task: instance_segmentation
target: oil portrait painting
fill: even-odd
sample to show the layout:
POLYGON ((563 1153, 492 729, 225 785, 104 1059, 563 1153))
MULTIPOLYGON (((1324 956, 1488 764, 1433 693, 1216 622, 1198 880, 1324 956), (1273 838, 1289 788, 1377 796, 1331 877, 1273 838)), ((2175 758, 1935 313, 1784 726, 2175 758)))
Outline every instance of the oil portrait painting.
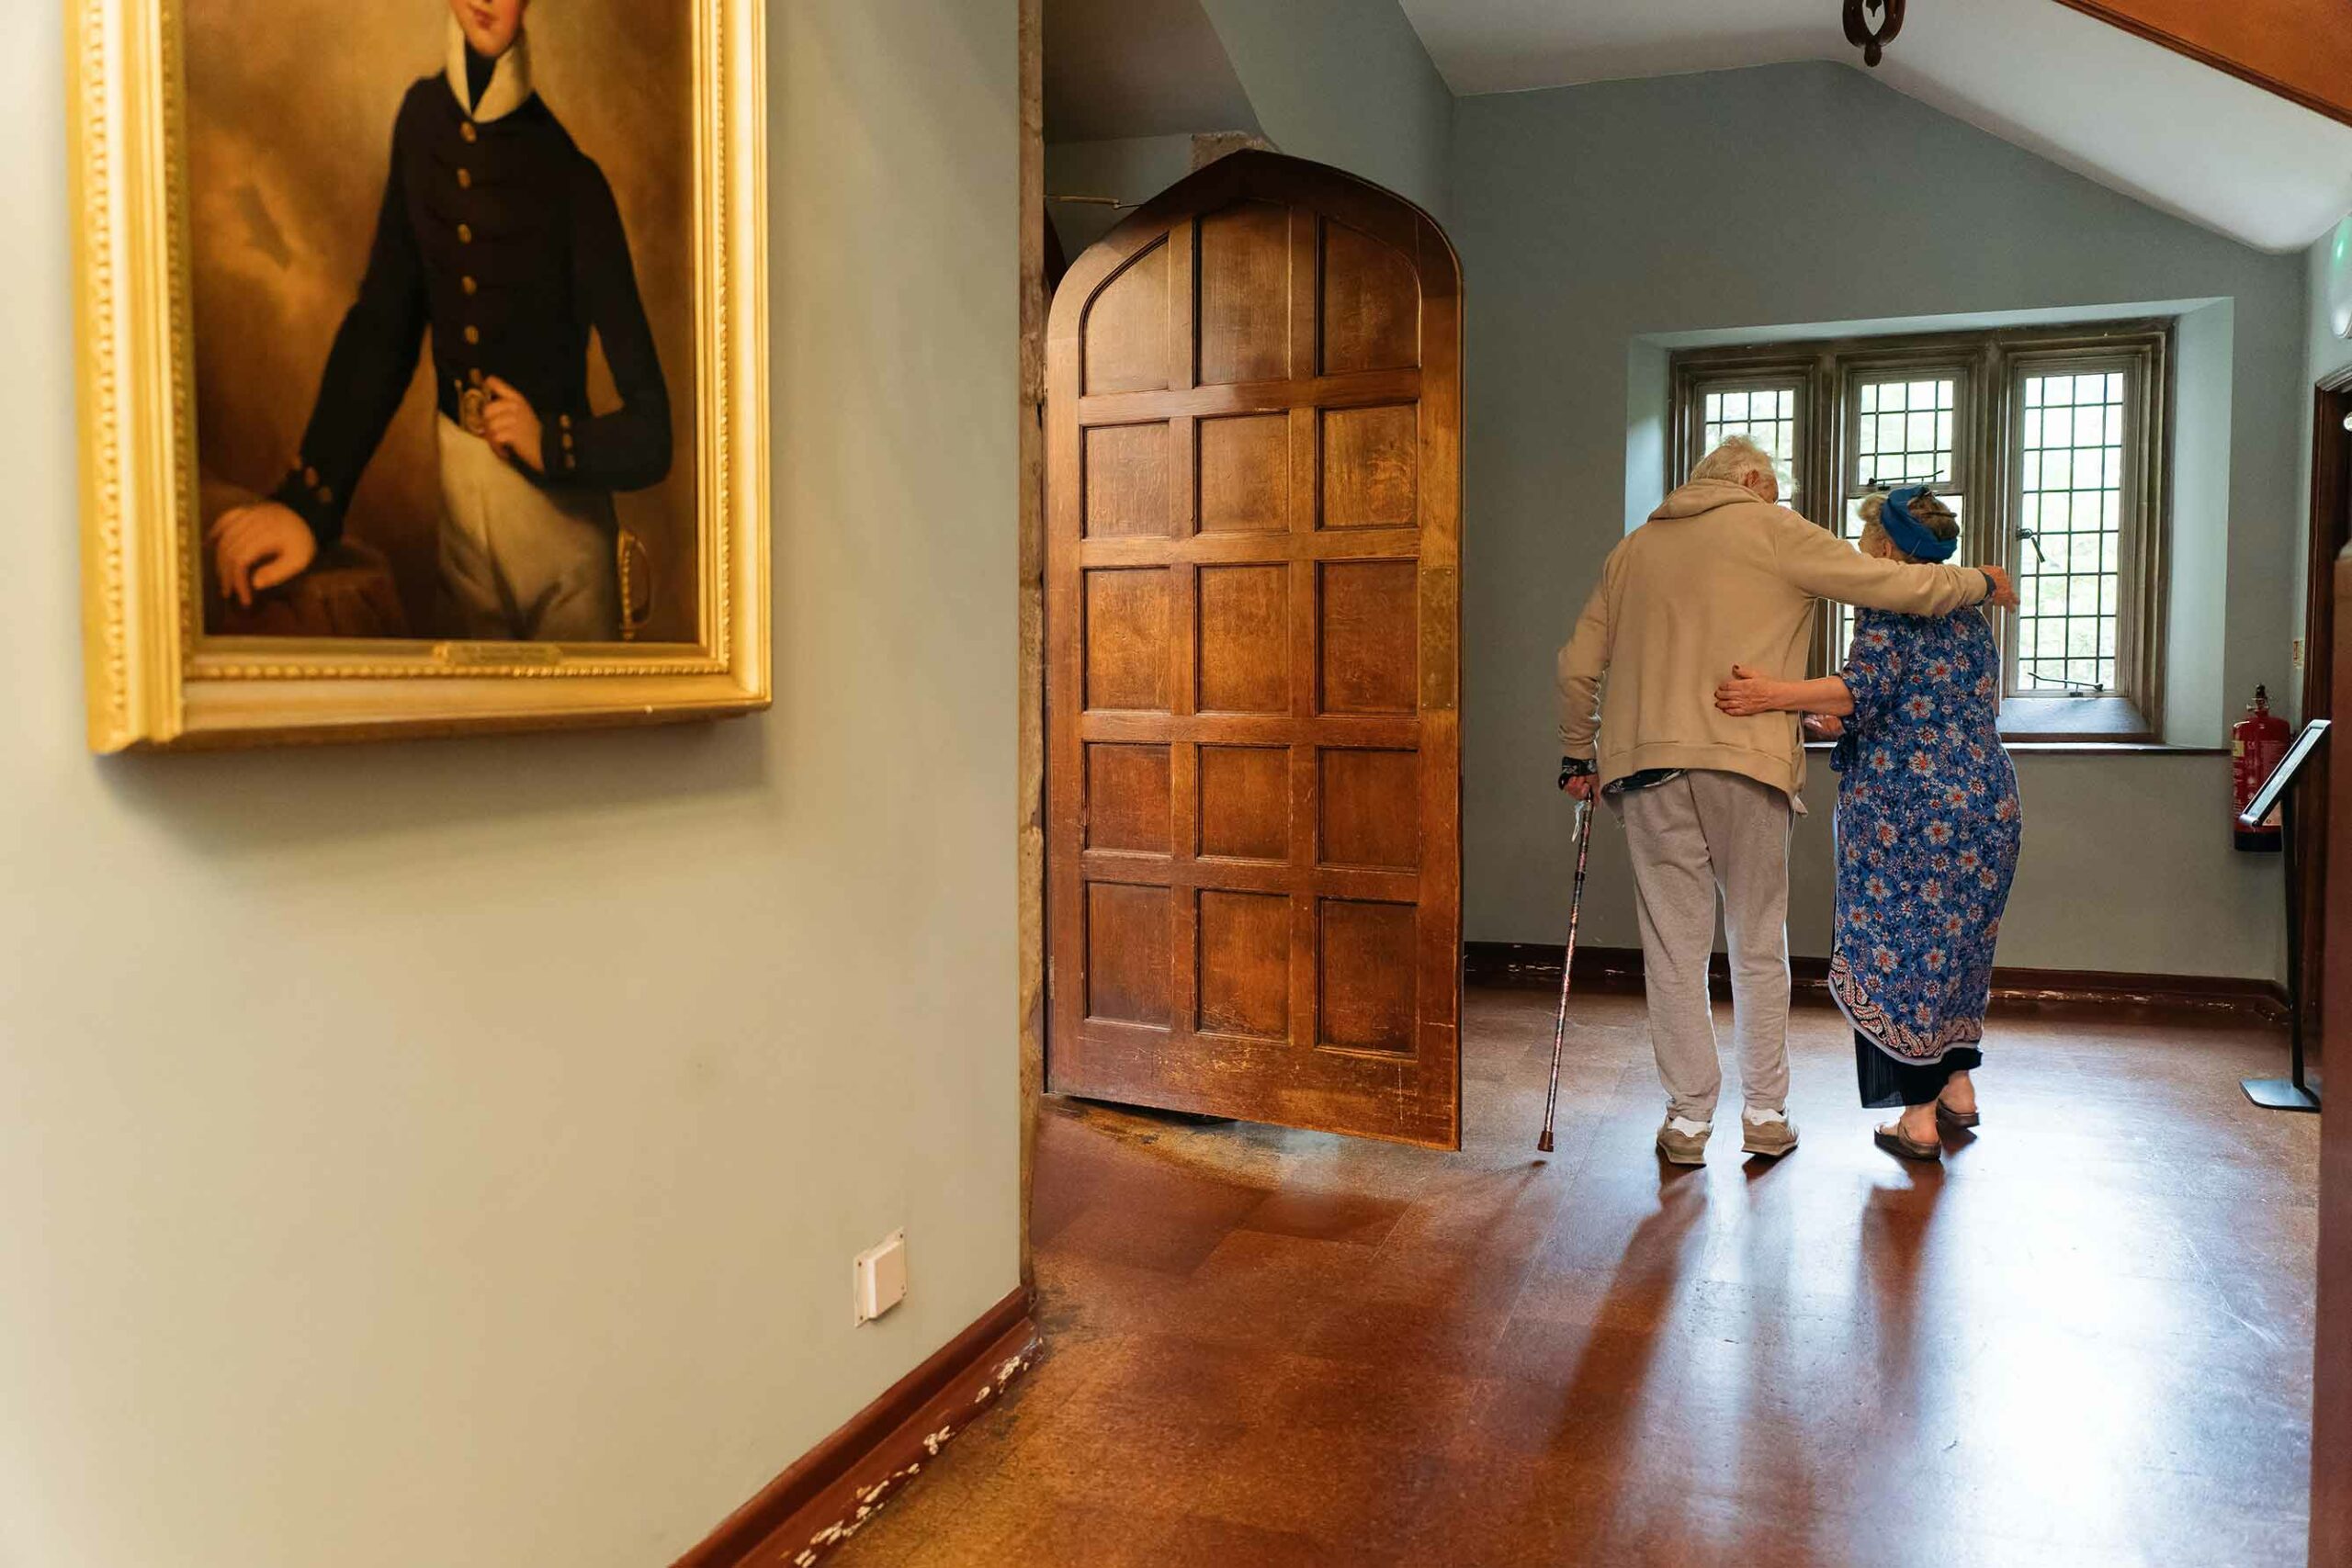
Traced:
POLYGON ((119 383, 84 388, 87 512, 85 520, 93 584, 91 645, 93 741, 102 748, 624 721, 741 711, 765 701, 765 477, 743 436, 762 430, 761 112, 755 0, 84 0, 84 72, 80 151, 85 260, 157 269, 168 306, 151 321, 136 289, 99 299, 85 277, 85 355, 102 372, 130 337, 169 342, 173 396, 119 383), (115 178, 125 164, 101 155, 140 131, 144 107, 170 146, 162 185, 175 219, 151 234, 115 178), (172 649, 142 648, 141 609, 167 596, 172 649), (169 449, 171 473, 140 472, 142 434, 169 449))

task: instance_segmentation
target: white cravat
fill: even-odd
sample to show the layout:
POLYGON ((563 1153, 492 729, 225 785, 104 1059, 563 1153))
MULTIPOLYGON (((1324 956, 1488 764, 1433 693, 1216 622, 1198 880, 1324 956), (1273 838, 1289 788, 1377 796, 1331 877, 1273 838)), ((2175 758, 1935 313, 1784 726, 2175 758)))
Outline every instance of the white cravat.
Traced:
POLYGON ((456 99, 475 121, 488 124, 517 110, 533 96, 527 32, 518 34, 511 47, 495 62, 493 73, 478 106, 469 102, 466 36, 453 15, 448 20, 446 78, 456 99))

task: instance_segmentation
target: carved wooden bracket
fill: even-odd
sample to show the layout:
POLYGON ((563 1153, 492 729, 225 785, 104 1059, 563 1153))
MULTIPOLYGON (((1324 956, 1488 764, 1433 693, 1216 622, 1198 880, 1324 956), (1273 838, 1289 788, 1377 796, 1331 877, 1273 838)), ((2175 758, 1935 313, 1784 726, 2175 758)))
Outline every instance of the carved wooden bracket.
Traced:
POLYGON ((1882 61, 1884 45, 1892 42, 1900 32, 1905 17, 1905 0, 1844 0, 1844 29, 1849 42, 1863 51, 1865 64, 1875 68, 1882 61), (1866 12, 1872 14, 1884 13, 1875 24, 1866 18, 1866 12))

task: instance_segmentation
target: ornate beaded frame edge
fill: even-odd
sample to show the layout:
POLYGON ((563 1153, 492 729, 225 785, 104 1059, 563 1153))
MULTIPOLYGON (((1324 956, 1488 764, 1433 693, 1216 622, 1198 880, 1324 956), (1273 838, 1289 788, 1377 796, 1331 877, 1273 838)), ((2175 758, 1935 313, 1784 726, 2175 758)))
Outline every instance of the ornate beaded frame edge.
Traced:
POLYGON ((659 722, 756 711, 769 703, 764 24, 760 0, 689 0, 695 19, 696 366, 702 626, 696 644, 559 645, 209 637, 199 627, 193 359, 182 36, 186 0, 69 0, 69 104, 73 120, 85 679, 89 745, 98 752, 659 722))

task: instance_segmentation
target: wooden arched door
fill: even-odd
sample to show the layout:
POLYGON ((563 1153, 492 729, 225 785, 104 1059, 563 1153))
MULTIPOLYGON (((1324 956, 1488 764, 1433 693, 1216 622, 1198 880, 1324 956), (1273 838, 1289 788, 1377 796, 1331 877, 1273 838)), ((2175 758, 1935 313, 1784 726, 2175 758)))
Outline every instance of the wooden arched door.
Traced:
POLYGON ((1453 1148, 1459 1145, 1460 760, 1459 676, 1461 394, 1458 260, 1436 223, 1407 201, 1339 171, 1268 152, 1245 151, 1208 166, 1147 206, 1075 263, 1055 296, 1047 343, 1049 1090, 1453 1148))

